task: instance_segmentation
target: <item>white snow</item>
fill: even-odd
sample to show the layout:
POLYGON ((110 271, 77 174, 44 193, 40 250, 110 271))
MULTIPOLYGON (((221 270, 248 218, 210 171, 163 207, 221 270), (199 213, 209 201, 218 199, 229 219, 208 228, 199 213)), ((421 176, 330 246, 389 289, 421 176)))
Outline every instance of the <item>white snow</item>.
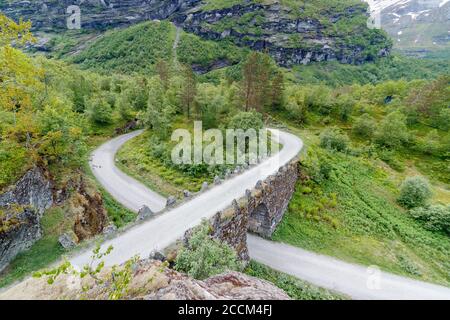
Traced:
POLYGON ((439 5, 439 7, 441 7, 445 5, 446 3, 450 1, 450 0, 443 0, 439 5))

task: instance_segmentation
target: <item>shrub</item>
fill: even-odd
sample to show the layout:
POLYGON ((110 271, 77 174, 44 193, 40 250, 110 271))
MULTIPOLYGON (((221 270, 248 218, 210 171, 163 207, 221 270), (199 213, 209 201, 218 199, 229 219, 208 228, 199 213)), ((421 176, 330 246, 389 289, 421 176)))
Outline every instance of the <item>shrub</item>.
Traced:
POLYGON ((228 124, 228 127, 232 129, 240 129, 247 130, 251 128, 257 130, 262 129, 264 125, 263 123, 262 116, 261 114, 255 111, 250 111, 252 112, 240 112, 236 114, 236 115, 232 117, 228 124))
POLYGON ((406 118, 400 111, 396 111, 387 115, 381 122, 378 130, 376 133, 376 141, 379 145, 384 146, 391 148, 397 148, 408 141, 409 135, 408 130, 406 126, 406 118))
POLYGON ((295 122, 301 124, 305 124, 307 121, 308 117, 307 108, 304 104, 298 103, 298 102, 294 100, 295 101, 288 101, 285 108, 288 112, 289 114, 295 122))
POLYGON ((93 123, 104 125, 111 124, 113 120, 112 117, 112 111, 111 107, 105 99, 100 97, 95 97, 88 99, 87 104, 86 113, 89 119, 93 123))
POLYGON ((319 85, 321 86, 315 86, 306 94, 305 102, 309 109, 323 115, 330 115, 333 109, 332 93, 329 87, 319 85))
POLYGON ((394 151, 391 150, 391 149, 381 148, 377 150, 377 152, 379 159, 380 159, 386 163, 393 169, 400 172, 404 171, 405 167, 402 161, 401 161, 396 157, 394 151))
POLYGON ((443 205, 431 205, 433 206, 422 207, 410 210, 411 216, 425 223, 425 228, 429 230, 436 231, 442 231, 450 234, 450 205, 445 206, 443 205))
POLYGON ((423 139, 419 140, 418 146, 420 151, 421 151, 426 154, 431 155, 439 155, 440 147, 440 137, 436 129, 434 129, 429 132, 423 139))
POLYGON ((405 179, 401 186, 400 196, 397 201, 402 205, 407 208, 412 208, 424 206, 432 194, 431 188, 428 182, 425 178, 418 176, 414 177, 409 177, 405 179))
POLYGON ((336 99, 335 106, 334 106, 338 115, 340 119, 341 120, 345 122, 348 121, 352 113, 355 106, 355 101, 351 96, 347 94, 342 94, 344 95, 341 95, 336 99))
POLYGON ((320 136, 320 146, 325 149, 334 150, 342 152, 346 151, 348 147, 349 141, 349 140, 346 134, 335 128, 330 128, 332 129, 325 129, 320 136))
POLYGON ((440 129, 444 131, 449 131, 450 129, 450 108, 443 108, 439 113, 436 119, 435 120, 435 125, 440 129))
POLYGON ((186 273, 190 276, 197 279, 204 279, 216 274, 222 273, 228 270, 237 270, 241 268, 236 252, 228 245, 211 238, 210 234, 210 226, 208 222, 203 222, 194 232, 188 241, 187 245, 181 248, 177 256, 175 264, 175 269, 182 272, 186 273))
POLYGON ((364 114, 359 117, 358 117, 353 126, 353 132, 358 135, 365 138, 372 138, 376 128, 376 123, 374 119, 369 114, 365 113, 364 114))

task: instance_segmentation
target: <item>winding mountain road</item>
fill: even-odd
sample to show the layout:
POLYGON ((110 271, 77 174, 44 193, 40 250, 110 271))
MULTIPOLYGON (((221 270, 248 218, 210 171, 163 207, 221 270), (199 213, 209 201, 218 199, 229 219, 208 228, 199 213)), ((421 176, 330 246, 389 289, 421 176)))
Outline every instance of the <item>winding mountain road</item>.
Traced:
MULTIPOLYGON (((115 248, 104 260, 106 265, 119 264, 136 255, 146 257, 154 250, 162 250, 182 237, 185 231, 199 224, 203 218, 210 218, 217 212, 229 206, 233 200, 244 196, 246 189, 252 189, 258 180, 262 180, 274 173, 282 166, 298 155, 304 144, 297 136, 284 132, 274 130, 271 135, 276 135, 283 146, 280 152, 241 174, 220 184, 201 194, 190 201, 129 229, 103 244, 103 249, 111 245, 115 248)), ((292 275, 316 285, 343 293, 355 299, 441 299, 450 300, 450 289, 448 288, 382 272, 372 272, 366 267, 341 261, 331 257, 321 255, 284 244, 268 241, 252 235, 248 235, 248 244, 251 258, 278 270, 292 275)), ((122 145, 142 132, 137 131, 116 138, 109 141, 93 152, 90 165, 95 176, 107 191, 118 201, 131 210, 136 211, 145 204, 155 212, 163 209, 167 200, 122 172, 115 165, 115 154, 122 145)), ((71 258, 71 264, 80 267, 90 261, 91 251, 86 251, 71 258)))
MULTIPOLYGON (((303 142, 294 135, 280 131, 272 130, 272 137, 278 137, 280 143, 284 146, 281 151, 239 175, 227 180, 195 197, 190 201, 182 204, 164 213, 131 228, 114 238, 105 242, 102 246, 103 249, 111 245, 115 248, 104 260, 106 265, 112 265, 124 262, 136 255, 146 257, 154 250, 162 250, 184 236, 185 231, 201 223, 202 218, 210 218, 215 214, 229 206, 233 199, 244 197, 246 189, 252 189, 259 180, 263 180, 298 155, 303 146, 303 142)), ((90 165, 95 176, 105 189, 122 204, 135 211, 145 205, 157 211, 163 208, 165 204, 163 198, 140 183, 127 176, 115 166, 115 152, 126 142, 141 133, 139 132, 132 132, 109 141, 98 148, 92 155, 90 165)), ((81 267, 90 261, 91 252, 86 251, 70 259, 73 265, 81 267)))

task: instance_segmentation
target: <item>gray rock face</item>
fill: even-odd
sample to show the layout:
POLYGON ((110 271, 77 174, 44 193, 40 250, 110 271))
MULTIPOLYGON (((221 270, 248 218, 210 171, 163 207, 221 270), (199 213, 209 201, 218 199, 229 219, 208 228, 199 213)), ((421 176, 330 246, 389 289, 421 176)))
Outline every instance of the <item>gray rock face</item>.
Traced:
POLYGON ((27 249, 41 238, 42 234, 40 224, 40 220, 45 210, 53 205, 52 183, 41 168, 35 167, 27 172, 10 190, 0 195, 0 271, 4 269, 11 260, 20 252, 27 249))
MULTIPOLYGON (((176 299, 181 300, 288 300, 289 298, 286 293, 269 282, 237 272, 228 272, 202 280, 197 280, 167 267, 162 262, 151 259, 145 259, 137 262, 133 267, 130 282, 123 300, 172 300, 176 299)), ((82 299, 93 300, 107 300, 112 288, 112 282, 108 280, 113 270, 106 266, 99 276, 104 281, 101 285, 87 279, 82 283, 74 284, 73 277, 64 274, 58 277, 53 285, 49 286, 45 277, 39 278, 30 278, 19 284, 8 289, 0 294, 0 299, 41 300, 78 300, 82 299), (88 290, 83 290, 82 284, 87 284, 88 290)))
POLYGON ((10 205, 16 204, 24 206, 30 206, 41 215, 43 214, 45 210, 52 206, 53 202, 52 185, 50 181, 46 176, 42 169, 35 167, 27 172, 16 184, 13 189, 3 194, 0 194, 0 207, 6 207, 10 205))
MULTIPOLYGON (((222 9, 204 10, 202 0, 91 0, 87 1, 73 0, 37 0, 33 1, 0 1, 0 10, 10 17, 16 20, 22 17, 26 20, 31 20, 34 30, 51 32, 67 28, 67 7, 74 4, 80 6, 82 16, 81 27, 86 30, 104 30, 112 28, 128 26, 145 21, 170 19, 185 30, 208 40, 229 40, 240 46, 244 46, 259 51, 267 51, 280 65, 288 67, 293 65, 324 61, 338 61, 342 63, 358 64, 373 60, 376 54, 383 56, 389 54, 391 45, 383 34, 372 34, 366 29, 364 23, 358 26, 358 32, 363 37, 370 37, 372 50, 368 50, 360 45, 352 42, 348 35, 336 33, 329 35, 330 25, 338 23, 343 19, 351 20, 366 13, 366 7, 361 4, 351 6, 337 13, 323 12, 324 19, 316 19, 308 17, 296 18, 292 13, 292 9, 275 3, 267 4, 245 1, 222 9), (242 23, 244 15, 256 14, 252 20, 242 23), (230 24, 229 20, 233 23, 223 31, 223 24, 230 24)), ((227 60, 220 60, 207 67, 194 65, 193 67, 199 74, 214 69, 229 65, 227 60)))
POLYGON ((154 213, 148 206, 144 205, 139 209, 138 214, 136 221, 141 221, 154 214, 154 213))
POLYGON ((164 254, 159 251, 152 251, 149 256, 149 259, 153 260, 157 260, 162 262, 166 261, 166 258, 164 254))
POLYGON ((161 19, 167 19, 173 14, 179 11, 189 9, 201 0, 91 0, 87 1, 75 0, 34 0, 32 1, 15 1, 11 2, 5 1, 0 2, 0 10, 8 16, 17 20, 22 17, 26 20, 31 20, 33 30, 46 31, 54 32, 55 30, 67 28, 66 19, 70 16, 66 14, 67 8, 71 5, 79 5, 82 14, 81 25, 82 29, 90 29, 103 30, 109 28, 129 26, 130 25, 149 20, 161 19))
POLYGON ((171 196, 167 199, 166 206, 166 207, 170 207, 176 204, 176 198, 172 196, 171 196))
POLYGON ((60 244, 63 248, 67 250, 72 248, 76 246, 76 243, 72 235, 68 234, 69 233, 65 233, 61 235, 58 240, 60 244))
POLYGON ((185 190, 183 191, 183 195, 186 199, 187 198, 191 197, 191 193, 187 190, 185 190))
MULTIPOLYGON (((216 40, 227 39, 239 46, 245 46, 257 51, 266 51, 282 66, 289 67, 294 65, 325 61, 336 61, 349 64, 360 64, 375 58, 363 45, 353 44, 348 34, 330 33, 328 26, 344 20, 350 21, 356 17, 366 15, 366 7, 362 4, 351 6, 337 13, 329 12, 323 12, 320 20, 308 17, 302 18, 296 18, 292 16, 291 9, 277 4, 247 3, 243 1, 243 3, 216 10, 198 10, 185 13, 181 12, 173 18, 186 31, 194 33, 203 38, 210 40, 216 40), (252 14, 256 15, 252 20, 247 22, 245 26, 239 23, 242 18, 252 14), (234 20, 239 27, 232 26, 228 29, 223 30, 223 24, 229 24, 230 19, 234 20), (254 30, 258 30, 257 36, 254 30)), ((371 33, 363 23, 357 27, 358 34, 372 39, 370 46, 376 48, 379 57, 390 53, 391 44, 384 35, 371 33)))
POLYGON ((36 241, 42 237, 42 231, 39 223, 40 219, 36 211, 29 209, 24 209, 23 211, 13 217, 6 218, 7 223, 13 222, 15 225, 10 225, 7 229, 2 231, 2 227, 6 224, 0 220, 0 273, 16 255, 32 246, 36 241))
POLYGON ((103 233, 106 237, 107 236, 114 234, 117 230, 117 227, 112 223, 110 224, 103 229, 103 233))
POLYGON ((177 280, 172 280, 168 286, 146 296, 145 299, 154 300, 165 300, 169 299, 184 300, 253 300, 290 300, 289 296, 283 291, 267 281, 252 277, 246 275, 238 272, 230 272, 211 277, 203 281, 189 279, 177 280))

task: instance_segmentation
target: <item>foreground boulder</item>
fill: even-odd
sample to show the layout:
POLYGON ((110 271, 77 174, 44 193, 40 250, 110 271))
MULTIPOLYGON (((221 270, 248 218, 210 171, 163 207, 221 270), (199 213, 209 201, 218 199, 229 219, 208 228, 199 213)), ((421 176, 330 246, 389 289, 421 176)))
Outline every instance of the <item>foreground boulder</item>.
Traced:
POLYGON ((53 202, 52 185, 51 180, 46 172, 37 166, 30 170, 8 191, 0 195, 0 271, 2 271, 15 256, 22 251, 28 249, 38 240, 42 237, 42 233, 40 225, 40 220, 45 210, 52 206, 53 202))
MULTIPOLYGON (((253 299, 264 300, 285 300, 289 298, 285 292, 266 281, 237 272, 230 272, 211 277, 203 281, 193 279, 185 275, 168 268, 161 261, 147 260, 138 261, 132 269, 133 273, 127 292, 121 299, 140 300, 171 299, 200 300, 210 299, 214 300, 221 299, 232 300, 236 299, 241 300, 253 299)), ((63 275, 57 278, 54 284, 49 285, 46 278, 31 278, 1 293, 0 299, 37 299, 42 300, 65 299, 108 299, 111 283, 108 279, 112 269, 104 269, 99 277, 106 280, 102 285, 96 285, 92 278, 86 277, 82 279, 73 276, 63 275), (86 286, 91 289, 84 292, 81 286, 86 286)))

